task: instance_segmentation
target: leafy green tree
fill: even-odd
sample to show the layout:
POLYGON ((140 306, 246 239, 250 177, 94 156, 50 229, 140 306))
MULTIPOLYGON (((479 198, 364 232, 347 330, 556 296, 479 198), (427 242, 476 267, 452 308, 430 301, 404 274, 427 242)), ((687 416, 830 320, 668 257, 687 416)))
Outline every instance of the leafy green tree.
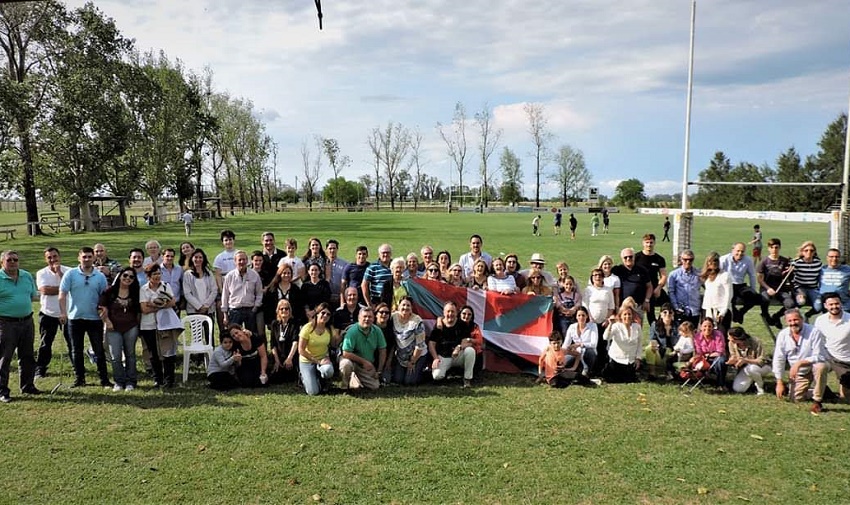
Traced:
MULTIPOLYGON (((55 42, 65 30, 69 20, 63 5, 56 0, 47 0, 40 2, 0 3, 0 47, 6 60, 0 75, 0 108, 6 113, 8 120, 7 150, 2 155, 0 181, 4 189, 12 189, 24 196, 27 221, 35 223, 39 221, 36 185, 37 144, 35 136, 41 122, 45 120, 47 109, 43 103, 53 70, 51 65, 55 42)), ((41 234, 40 228, 36 225, 29 230, 34 234, 41 234)))
POLYGON ((42 181, 55 189, 66 202, 79 204, 84 229, 94 230, 89 208, 89 201, 93 193, 103 187, 106 176, 106 167, 127 150, 130 126, 121 97, 122 89, 116 77, 133 44, 130 40, 123 38, 112 20, 106 18, 90 3, 72 13, 70 29, 57 41, 60 46, 55 63, 55 71, 48 99, 49 117, 41 133, 46 151, 50 157, 52 167, 41 174, 42 181))
MULTIPOLYGON (((333 173, 334 179, 340 178, 340 174, 351 162, 350 158, 346 155, 341 155, 339 145, 337 140, 332 138, 323 138, 322 142, 324 153, 328 160, 329 165, 333 173)), ((341 201, 334 198, 329 199, 325 196, 325 200, 334 202, 337 209, 341 201)))
MULTIPOLYGON (((700 185, 696 194, 691 201, 692 206, 698 208, 708 208, 723 209, 727 208, 729 191, 724 186, 714 185, 700 185)), ((707 168, 699 173, 699 180, 705 182, 721 182, 728 181, 732 167, 731 160, 721 151, 717 151, 707 168)))
POLYGON ((504 147, 500 156, 500 168, 503 178, 503 182, 500 189, 501 200, 506 203, 515 204, 522 200, 522 173, 520 160, 510 148, 504 147))
POLYGON ((631 178, 620 182, 615 190, 614 201, 619 205, 625 205, 631 208, 633 208, 646 200, 645 189, 644 185, 639 179, 631 178))
POLYGON ((353 181, 349 181, 342 177, 339 177, 329 180, 322 191, 323 200, 338 202, 344 205, 349 206, 358 204, 361 200, 364 190, 362 184, 353 181))
MULTIPOLYGON (((842 178, 844 159, 844 147, 846 139, 847 123, 847 115, 843 113, 827 126, 818 143, 819 150, 816 155, 808 157, 804 165, 805 180, 815 182, 830 182, 834 183, 841 182, 842 178)), ((808 209, 814 211, 821 212, 838 202, 840 194, 840 187, 817 187, 813 186, 809 188, 810 195, 808 199, 809 204, 808 209)))
POLYGON ((556 172, 549 177, 558 184, 561 196, 561 201, 563 206, 567 206, 569 201, 578 201, 586 194, 591 181, 591 176, 586 167, 584 156, 581 150, 575 149, 569 145, 565 145, 560 147, 554 159, 556 166, 556 172))

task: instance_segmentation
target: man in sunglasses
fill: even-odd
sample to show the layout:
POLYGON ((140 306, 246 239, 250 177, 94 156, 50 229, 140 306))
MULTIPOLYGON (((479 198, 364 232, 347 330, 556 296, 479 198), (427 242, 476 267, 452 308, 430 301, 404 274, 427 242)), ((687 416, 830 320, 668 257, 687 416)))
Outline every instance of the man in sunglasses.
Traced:
POLYGON ((633 248, 626 248, 621 251, 621 256, 622 264, 612 267, 612 273, 620 278, 621 282, 621 300, 631 297, 636 303, 635 312, 642 320, 645 313, 650 310, 650 302, 653 292, 653 286, 651 276, 648 270, 640 266, 635 263, 635 253, 633 248))
POLYGON ((0 353, 0 402, 7 403, 11 401, 10 391, 8 385, 11 362, 16 350, 18 355, 21 392, 25 394, 37 394, 41 392, 34 385, 35 362, 34 357, 34 327, 32 315, 32 302, 38 299, 38 293, 32 276, 29 272, 19 269, 19 257, 16 251, 4 251, 0 257, 2 268, 0 272, 0 353))
POLYGON ((387 356, 385 339, 382 330, 374 324, 375 319, 374 310, 370 307, 362 307, 358 316, 358 324, 350 326, 345 334, 342 346, 342 358, 339 365, 342 381, 342 389, 357 389, 364 388, 372 390, 377 390, 381 384, 378 370, 384 370, 387 356))
POLYGON ((85 367, 83 356, 84 335, 88 334, 90 345, 94 352, 101 385, 111 390, 113 386, 109 380, 104 347, 104 325, 100 316, 98 303, 100 295, 107 289, 107 278, 94 267, 94 253, 92 247, 82 247, 78 254, 79 266, 70 270, 63 276, 59 290, 60 324, 67 324, 72 346, 71 351, 75 377, 74 387, 86 386, 85 367))

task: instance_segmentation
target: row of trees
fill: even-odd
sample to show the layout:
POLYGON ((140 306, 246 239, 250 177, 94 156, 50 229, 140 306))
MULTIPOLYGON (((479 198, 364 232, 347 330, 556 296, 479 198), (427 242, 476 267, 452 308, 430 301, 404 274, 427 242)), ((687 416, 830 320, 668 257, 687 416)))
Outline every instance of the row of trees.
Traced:
POLYGON ((778 156, 774 167, 744 162, 735 164, 722 152, 718 151, 707 168, 698 174, 701 182, 741 182, 741 185, 701 185, 691 201, 691 207, 701 208, 760 210, 764 209, 799 212, 809 211, 822 212, 839 202, 841 187, 814 185, 810 183, 840 183, 843 169, 845 143, 847 127, 847 114, 842 114, 828 125, 818 144, 818 152, 803 159, 793 146, 778 156), (801 183, 796 185, 747 186, 745 182, 790 183, 801 183))
MULTIPOLYGON (((70 12, 54 0, 0 5, 0 45, 6 57, 5 73, 0 74, 0 181, 4 190, 24 196, 28 222, 38 222, 37 195, 47 201, 79 204, 85 228, 92 229, 88 203, 93 194, 108 193, 133 199, 140 194, 151 201, 156 215, 159 200, 166 196, 177 199, 181 207, 192 198, 203 203, 202 182, 206 176, 214 182, 216 193, 226 201, 243 205, 263 206, 271 201, 269 160, 276 162, 276 149, 250 102, 214 91, 210 69, 201 74, 187 70, 179 60, 171 60, 163 53, 139 53, 108 18, 90 4, 70 12)), ((123 201, 119 210, 126 219, 123 201)))

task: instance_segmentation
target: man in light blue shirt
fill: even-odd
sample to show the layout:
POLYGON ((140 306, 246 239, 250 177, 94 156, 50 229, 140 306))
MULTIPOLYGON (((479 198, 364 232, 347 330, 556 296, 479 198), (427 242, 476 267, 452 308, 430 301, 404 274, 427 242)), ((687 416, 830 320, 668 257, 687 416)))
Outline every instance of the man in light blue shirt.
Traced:
POLYGON ((761 299, 756 289, 757 281, 754 264, 752 258, 746 256, 746 245, 742 242, 738 242, 733 245, 731 252, 720 257, 720 270, 729 274, 733 287, 732 314, 733 322, 742 323, 745 315, 752 307, 760 305, 761 299), (743 306, 739 310, 735 305, 736 300, 742 302, 743 306), (749 277, 749 285, 745 282, 749 277))
POLYGON ((72 387, 81 387, 86 385, 83 355, 84 336, 88 334, 91 347, 95 354, 97 367, 101 385, 111 389, 113 386, 109 380, 104 349, 104 324, 98 311, 100 295, 107 289, 107 278, 98 270, 94 268, 94 253, 92 247, 82 247, 78 253, 79 267, 71 269, 63 276, 59 289, 60 323, 67 324, 72 346, 71 352, 75 376, 75 381, 72 387))
POLYGON ((786 384, 783 379, 786 364, 790 366, 789 379, 791 386, 790 397, 792 401, 801 401, 811 385, 814 389, 812 412, 819 413, 822 409, 822 394, 824 389, 819 382, 825 378, 823 374, 813 374, 813 366, 824 361, 823 337, 820 331, 815 327, 804 322, 798 308, 787 309, 784 315, 786 326, 777 336, 772 364, 772 370, 777 382, 775 391, 778 399, 782 399, 786 390, 786 384))
MULTIPOLYGON (((850 311, 850 276, 850 266, 840 264, 840 250, 832 248, 827 251, 826 266, 823 267, 820 280, 819 291, 821 295, 828 293, 837 293, 840 298, 842 307, 844 311, 850 311)), ((819 312, 823 310, 823 306, 822 297, 818 297, 814 302, 813 309, 819 312)))
POLYGON ((692 250, 685 250, 680 254, 681 266, 675 269, 669 276, 667 282, 668 293, 671 304, 676 312, 679 319, 689 321, 696 326, 699 320, 701 304, 700 297, 700 289, 701 283, 699 270, 693 266, 694 254, 692 250))

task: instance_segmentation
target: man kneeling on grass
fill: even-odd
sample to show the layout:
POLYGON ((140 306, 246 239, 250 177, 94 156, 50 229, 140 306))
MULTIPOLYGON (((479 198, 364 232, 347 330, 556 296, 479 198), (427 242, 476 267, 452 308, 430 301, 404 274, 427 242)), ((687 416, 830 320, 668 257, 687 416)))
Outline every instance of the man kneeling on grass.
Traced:
POLYGON ((377 390, 380 384, 378 370, 383 370, 386 360, 386 343, 381 329, 373 324, 375 319, 373 309, 369 307, 361 307, 358 316, 358 324, 350 326, 345 333, 342 348, 342 358, 339 363, 343 389, 351 389, 366 388, 372 390, 377 390))
POLYGON ((471 382, 473 377, 476 355, 471 336, 472 327, 458 319, 458 308, 454 302, 449 301, 445 304, 441 325, 435 327, 428 339, 428 347, 432 360, 432 376, 434 380, 444 380, 449 369, 455 367, 463 367, 464 371, 463 388, 471 387, 471 382))

